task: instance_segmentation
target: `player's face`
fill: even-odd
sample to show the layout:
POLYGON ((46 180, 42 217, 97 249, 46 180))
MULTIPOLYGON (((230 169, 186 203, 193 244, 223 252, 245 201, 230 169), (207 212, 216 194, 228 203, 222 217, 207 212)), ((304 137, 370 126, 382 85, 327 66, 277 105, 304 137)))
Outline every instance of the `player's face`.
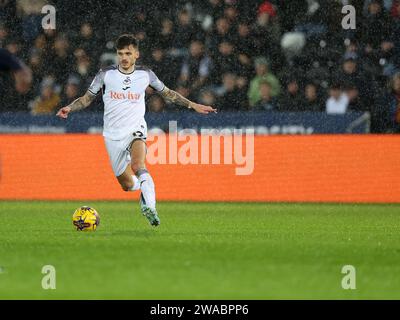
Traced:
POLYGON ((132 45, 128 46, 123 48, 124 49, 117 50, 118 61, 120 66, 124 69, 128 69, 133 65, 134 65, 136 61, 139 57, 139 52, 137 48, 136 48, 132 45))

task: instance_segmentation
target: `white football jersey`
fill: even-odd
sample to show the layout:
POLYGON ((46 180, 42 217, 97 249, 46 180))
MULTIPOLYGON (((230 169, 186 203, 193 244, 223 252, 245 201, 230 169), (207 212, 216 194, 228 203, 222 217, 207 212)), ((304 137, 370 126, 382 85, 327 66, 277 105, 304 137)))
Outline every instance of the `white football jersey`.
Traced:
POLYGON ((92 94, 96 95, 102 92, 104 104, 104 120, 103 135, 108 138, 114 140, 119 140, 132 133, 133 129, 145 122, 144 118, 145 110, 145 91, 148 86, 152 87, 155 91, 162 91, 165 87, 152 70, 141 66, 135 66, 134 71, 128 74, 121 72, 117 66, 110 66, 98 72, 88 89, 92 94))

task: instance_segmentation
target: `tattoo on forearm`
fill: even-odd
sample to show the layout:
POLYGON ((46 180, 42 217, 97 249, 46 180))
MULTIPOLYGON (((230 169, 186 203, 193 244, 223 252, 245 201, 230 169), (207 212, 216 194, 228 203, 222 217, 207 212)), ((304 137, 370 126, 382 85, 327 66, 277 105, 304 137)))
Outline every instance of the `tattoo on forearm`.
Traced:
POLYGON ((175 91, 165 87, 161 94, 167 101, 183 106, 188 107, 192 104, 192 102, 175 91))
POLYGON ((90 103, 94 100, 95 96, 88 93, 85 94, 85 95, 73 101, 69 106, 71 109, 71 111, 76 111, 81 110, 85 108, 90 105, 90 103))
POLYGON ((82 97, 81 97, 77 99, 72 102, 69 106, 71 109, 71 111, 77 111, 82 109, 86 107, 85 106, 82 101, 82 97))

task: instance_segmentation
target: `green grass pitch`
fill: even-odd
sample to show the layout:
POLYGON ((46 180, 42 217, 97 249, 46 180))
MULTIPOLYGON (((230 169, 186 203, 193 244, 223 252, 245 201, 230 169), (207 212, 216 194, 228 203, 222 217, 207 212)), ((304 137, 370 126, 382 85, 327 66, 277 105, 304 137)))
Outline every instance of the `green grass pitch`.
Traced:
POLYGON ((400 205, 285 204, 221 203, 159 203, 158 208, 162 225, 157 228, 151 227, 140 213, 138 202, 25 202, 1 201, 0 206, 0 299, 400 299, 400 205), (95 233, 75 232, 71 220, 73 210, 82 205, 90 205, 97 209, 101 217, 101 225, 95 233), (343 265, 353 265, 356 269, 356 290, 345 290, 340 286, 344 276, 341 272, 343 265), (44 276, 41 272, 43 265, 53 265, 56 270, 56 290, 44 290, 41 285, 44 276))

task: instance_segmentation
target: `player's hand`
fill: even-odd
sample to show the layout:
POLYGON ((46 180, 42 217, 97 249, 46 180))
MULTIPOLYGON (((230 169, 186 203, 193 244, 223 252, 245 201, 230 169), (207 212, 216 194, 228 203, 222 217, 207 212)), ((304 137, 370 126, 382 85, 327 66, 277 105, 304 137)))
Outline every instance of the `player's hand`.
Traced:
POLYGON ((193 109, 197 112, 203 114, 207 114, 211 112, 217 113, 217 109, 212 108, 211 106, 207 106, 195 103, 191 103, 190 106, 193 109))
POLYGON ((62 108, 57 112, 56 116, 60 117, 61 118, 65 119, 67 118, 69 113, 71 112, 71 108, 68 106, 62 108))

